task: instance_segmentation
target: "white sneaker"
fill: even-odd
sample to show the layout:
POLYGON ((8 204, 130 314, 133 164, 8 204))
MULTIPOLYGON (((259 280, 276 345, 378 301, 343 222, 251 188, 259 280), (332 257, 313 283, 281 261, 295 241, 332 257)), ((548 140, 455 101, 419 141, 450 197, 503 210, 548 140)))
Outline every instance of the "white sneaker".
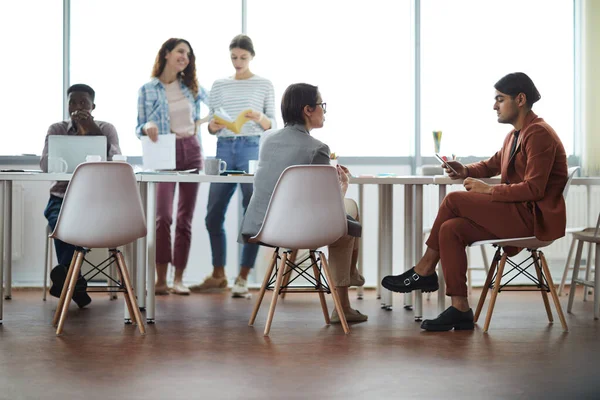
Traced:
POLYGON ((181 295, 189 295, 190 291, 188 287, 183 284, 182 282, 178 282, 174 281, 171 290, 174 294, 181 295))
POLYGON ((249 296, 248 285, 247 280, 244 279, 240 277, 237 277, 235 281, 231 291, 232 293, 232 297, 237 298, 245 298, 249 296))

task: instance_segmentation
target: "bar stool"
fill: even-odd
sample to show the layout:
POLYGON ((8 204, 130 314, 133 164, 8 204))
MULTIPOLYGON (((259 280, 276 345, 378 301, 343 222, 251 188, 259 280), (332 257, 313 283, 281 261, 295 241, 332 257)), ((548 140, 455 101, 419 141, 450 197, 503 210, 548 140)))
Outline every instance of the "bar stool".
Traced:
POLYGON ((595 228, 588 228, 581 232, 573 233, 573 238, 578 242, 577 249, 571 282, 567 312, 571 313, 577 283, 584 286, 584 291, 586 287, 594 287, 594 319, 600 319, 600 278, 597 272, 600 267, 600 214, 595 228), (594 282, 588 278, 590 256, 588 256, 588 266, 585 279, 580 279, 579 274, 581 258, 584 243, 588 243, 590 247, 595 246, 595 273, 594 282))

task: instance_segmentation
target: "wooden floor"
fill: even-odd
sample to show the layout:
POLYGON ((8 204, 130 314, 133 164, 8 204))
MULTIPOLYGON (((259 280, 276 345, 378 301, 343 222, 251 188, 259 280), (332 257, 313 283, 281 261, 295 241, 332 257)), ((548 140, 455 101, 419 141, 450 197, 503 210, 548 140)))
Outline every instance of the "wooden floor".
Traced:
MULTIPOLYGON (((5 302, 4 324, 0 326, 0 399, 306 399, 310 398, 369 399, 460 399, 510 398, 515 399, 560 398, 579 399, 600 398, 600 321, 593 321, 592 302, 583 303, 579 292, 573 314, 566 316, 571 332, 564 334, 559 323, 548 325, 540 294, 527 292, 500 293, 489 334, 484 334, 480 325, 470 332, 428 333, 421 331, 412 314, 398 305, 391 311, 380 310, 374 291, 367 291, 365 300, 353 302, 361 311, 369 315, 369 322, 351 326, 351 334, 345 337, 340 326, 325 326, 317 295, 290 295, 278 305, 269 339, 262 336, 270 294, 266 296, 255 326, 246 326, 255 299, 231 299, 228 294, 159 297, 157 303, 157 324, 148 326, 148 334, 143 338, 134 326, 123 324, 123 300, 111 301, 103 294, 94 294, 90 308, 81 310, 72 305, 63 336, 56 337, 50 324, 57 302, 53 297, 43 304, 40 291, 14 291, 12 300, 5 302)), ((434 297, 425 304, 425 317, 437 316, 434 297)), ((561 298, 566 313, 566 295, 561 298)), ((396 305, 403 299, 395 296, 396 305)))

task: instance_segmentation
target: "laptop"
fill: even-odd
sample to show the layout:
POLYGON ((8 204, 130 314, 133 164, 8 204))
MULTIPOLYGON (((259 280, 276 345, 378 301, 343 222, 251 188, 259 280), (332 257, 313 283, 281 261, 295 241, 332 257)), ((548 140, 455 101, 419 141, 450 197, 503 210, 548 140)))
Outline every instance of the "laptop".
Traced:
MULTIPOLYGON (((90 136, 50 135, 48 138, 48 159, 55 159, 61 158, 67 163, 67 173, 72 173, 79 164, 85 162, 88 155, 99 155, 102 161, 106 161, 107 153, 107 139, 105 135, 90 136)), ((48 168, 48 172, 60 172, 61 163, 49 163, 48 168)))

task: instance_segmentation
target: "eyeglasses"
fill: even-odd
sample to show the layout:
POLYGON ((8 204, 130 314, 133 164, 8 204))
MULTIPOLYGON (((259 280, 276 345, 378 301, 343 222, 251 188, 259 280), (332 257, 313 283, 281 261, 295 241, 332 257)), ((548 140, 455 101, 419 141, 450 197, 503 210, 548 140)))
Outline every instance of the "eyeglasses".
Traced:
POLYGON ((320 105, 322 108, 324 113, 326 113, 326 103, 324 102, 320 102, 322 103, 317 103, 314 105, 320 105))

